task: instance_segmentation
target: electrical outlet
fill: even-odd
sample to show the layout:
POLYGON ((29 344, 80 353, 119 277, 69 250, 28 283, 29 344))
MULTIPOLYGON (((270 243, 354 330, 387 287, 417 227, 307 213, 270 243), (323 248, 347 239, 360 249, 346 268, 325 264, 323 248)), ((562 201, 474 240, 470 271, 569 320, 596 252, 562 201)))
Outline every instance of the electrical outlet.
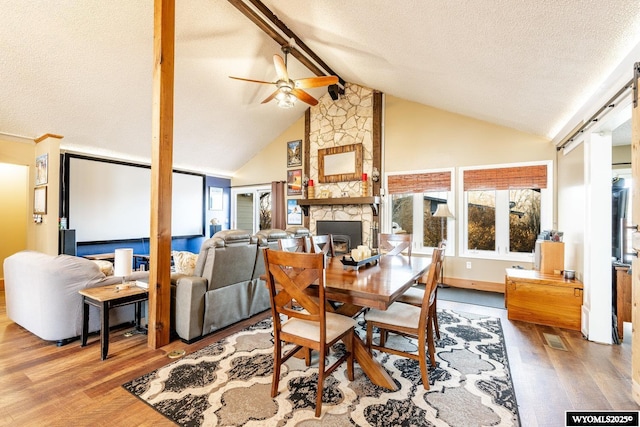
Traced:
POLYGON ((467 269, 471 269, 472 267, 472 265, 470 261, 467 261, 466 263, 466 267, 467 269))

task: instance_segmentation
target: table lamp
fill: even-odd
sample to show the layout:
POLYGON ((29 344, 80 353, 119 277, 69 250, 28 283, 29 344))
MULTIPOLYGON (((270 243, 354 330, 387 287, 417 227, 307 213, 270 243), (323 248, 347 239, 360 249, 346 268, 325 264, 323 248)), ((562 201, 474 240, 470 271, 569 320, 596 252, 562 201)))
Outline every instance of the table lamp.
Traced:
POLYGON ((128 276, 132 274, 133 254, 133 248, 122 248, 115 250, 114 269, 114 276, 122 276, 124 281, 124 276, 128 276))
MULTIPOLYGON (((447 203, 443 204, 438 204, 437 208, 435 212, 432 216, 436 218, 440 218, 441 224, 441 241, 445 241, 444 236, 444 225, 445 219, 450 218, 454 218, 454 216, 449 209, 447 203)), ((440 277, 440 284, 437 286, 444 287, 447 286, 443 283, 444 263, 442 263, 440 277)))
POLYGON ((436 218, 440 218, 441 220, 441 240, 444 241, 444 224, 445 218, 454 218, 454 216, 449 209, 447 204, 438 204, 437 208, 435 212, 432 216, 436 218))

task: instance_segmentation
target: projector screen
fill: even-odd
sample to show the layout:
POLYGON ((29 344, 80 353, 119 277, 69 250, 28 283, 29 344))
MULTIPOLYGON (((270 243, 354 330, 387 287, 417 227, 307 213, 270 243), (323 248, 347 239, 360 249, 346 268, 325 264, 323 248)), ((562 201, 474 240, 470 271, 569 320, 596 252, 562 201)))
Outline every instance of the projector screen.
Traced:
MULTIPOLYGON (((68 196, 68 206, 66 210, 69 228, 76 230, 77 242, 88 242, 148 238, 150 231, 150 191, 151 171, 150 167, 119 163, 69 155, 68 170, 68 187, 64 189, 68 196)), ((204 232, 204 196, 205 176, 174 171, 172 179, 172 236, 202 236, 204 232)))

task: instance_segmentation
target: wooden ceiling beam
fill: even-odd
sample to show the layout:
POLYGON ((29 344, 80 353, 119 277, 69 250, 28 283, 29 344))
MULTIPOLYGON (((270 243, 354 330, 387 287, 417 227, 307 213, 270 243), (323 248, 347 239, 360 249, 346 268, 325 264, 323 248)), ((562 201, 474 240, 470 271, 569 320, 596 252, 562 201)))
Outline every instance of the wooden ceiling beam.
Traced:
POLYGON ((34 139, 34 143, 38 143, 48 138, 52 138, 61 139, 63 138, 63 136, 55 134, 48 133, 41 135, 41 136, 34 139))
POLYGON ((336 73, 314 52, 270 10, 259 0, 248 0, 256 9, 270 21, 270 24, 266 21, 252 8, 242 0, 229 0, 229 2, 247 17, 264 32, 274 40, 282 47, 289 46, 293 38, 295 45, 291 52, 293 56, 312 72, 318 76, 332 75, 337 76, 341 85, 344 86, 345 81, 336 73), (284 33, 288 38, 283 37, 280 32, 284 33), (274 29, 274 26, 280 30, 279 32, 274 29))

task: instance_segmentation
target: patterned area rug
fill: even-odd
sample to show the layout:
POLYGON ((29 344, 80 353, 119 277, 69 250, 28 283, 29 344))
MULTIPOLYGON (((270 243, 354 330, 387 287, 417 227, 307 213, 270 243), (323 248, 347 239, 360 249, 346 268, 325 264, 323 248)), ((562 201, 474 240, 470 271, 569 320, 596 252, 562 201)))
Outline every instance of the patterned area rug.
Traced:
MULTIPOLYGON (((463 426, 520 426, 515 395, 511 379, 500 319, 447 310, 438 312, 441 339, 436 341, 437 367, 430 370, 430 391, 424 390, 417 361, 375 351, 375 357, 381 362, 398 384, 399 390, 395 392, 373 385, 355 363, 355 381, 347 381, 345 362, 325 381, 321 419, 314 416, 317 381, 317 366, 306 367, 302 359, 291 358, 283 368, 278 397, 271 399, 270 392, 273 358, 272 324, 270 319, 258 323, 221 341, 123 385, 130 392, 179 425, 190 426, 463 426)), ((387 344, 417 350, 416 341, 391 334, 387 344)), ((344 351, 344 344, 338 343, 330 354, 333 359, 344 351)), ((358 335, 365 337, 364 321, 358 317, 358 335)))

